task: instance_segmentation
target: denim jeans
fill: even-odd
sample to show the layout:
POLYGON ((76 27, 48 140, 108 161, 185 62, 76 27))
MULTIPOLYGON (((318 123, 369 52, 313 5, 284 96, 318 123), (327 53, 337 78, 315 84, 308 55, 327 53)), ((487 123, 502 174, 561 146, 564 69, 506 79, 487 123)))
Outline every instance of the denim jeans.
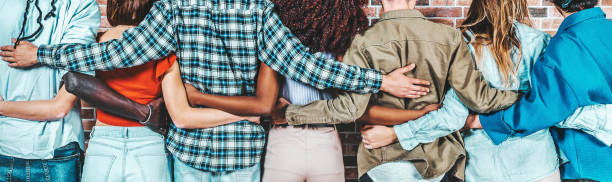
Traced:
POLYGON ((82 156, 82 152, 77 142, 74 142, 54 150, 54 157, 51 159, 23 159, 0 155, 0 181, 5 182, 79 182, 81 177, 82 156))
POLYGON ((171 173, 169 165, 169 156, 165 149, 164 137, 154 132, 146 127, 127 127, 105 126, 96 126, 91 133, 91 137, 85 158, 85 162, 83 174, 83 182, 171 182, 171 173))
POLYGON ((175 158, 174 159, 174 178, 176 182, 260 182, 261 178, 261 171, 259 163, 254 166, 248 168, 230 172, 224 173, 215 173, 203 171, 189 166, 186 164, 175 158))

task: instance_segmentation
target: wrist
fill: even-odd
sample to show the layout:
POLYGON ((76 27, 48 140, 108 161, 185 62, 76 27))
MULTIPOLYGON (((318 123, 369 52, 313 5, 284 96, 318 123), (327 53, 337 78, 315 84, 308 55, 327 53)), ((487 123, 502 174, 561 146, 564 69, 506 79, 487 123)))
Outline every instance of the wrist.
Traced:
POLYGON ((383 92, 387 92, 388 82, 387 83, 388 77, 387 75, 382 75, 382 79, 380 88, 379 90, 383 92))
POLYGON ((4 101, 0 101, 0 116, 4 116, 5 115, 5 111, 4 111, 6 107, 6 102, 4 101))

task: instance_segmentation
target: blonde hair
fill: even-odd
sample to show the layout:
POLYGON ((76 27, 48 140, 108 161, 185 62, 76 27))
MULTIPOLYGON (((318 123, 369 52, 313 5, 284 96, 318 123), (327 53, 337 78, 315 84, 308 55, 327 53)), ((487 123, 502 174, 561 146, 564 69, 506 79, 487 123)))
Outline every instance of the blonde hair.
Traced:
POLYGON ((488 46, 498 66, 500 73, 506 84, 510 85, 512 81, 509 77, 516 77, 517 67, 514 63, 511 56, 511 51, 516 47, 520 56, 521 54, 521 45, 517 35, 516 28, 514 25, 514 20, 527 25, 531 25, 531 22, 526 0, 473 0, 466 19, 460 27, 465 36, 466 31, 471 31, 474 35, 469 44, 474 46, 477 64, 481 64, 482 48, 488 46))

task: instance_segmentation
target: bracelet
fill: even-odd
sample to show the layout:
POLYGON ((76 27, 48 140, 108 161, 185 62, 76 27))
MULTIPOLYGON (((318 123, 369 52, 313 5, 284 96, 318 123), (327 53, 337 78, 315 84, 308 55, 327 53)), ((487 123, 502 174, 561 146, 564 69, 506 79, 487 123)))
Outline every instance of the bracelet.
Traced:
POLYGON ((152 114, 152 106, 148 104, 147 104, 149 111, 148 117, 147 117, 145 121, 141 122, 140 123, 144 125, 145 125, 150 121, 152 114))

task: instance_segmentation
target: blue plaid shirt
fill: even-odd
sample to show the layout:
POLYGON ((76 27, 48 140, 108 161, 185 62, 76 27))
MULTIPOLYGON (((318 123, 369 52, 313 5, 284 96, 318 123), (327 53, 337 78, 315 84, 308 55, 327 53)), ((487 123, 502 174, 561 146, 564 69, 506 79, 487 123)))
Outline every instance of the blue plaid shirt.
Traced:
MULTIPOLYGON (((184 82, 189 83, 205 93, 232 96, 251 96, 255 94, 255 80, 260 60, 285 77, 308 84, 320 89, 333 88, 362 93, 378 93, 382 77, 379 71, 346 65, 331 59, 326 59, 322 53, 312 54, 282 23, 277 14, 272 11, 274 6, 269 0, 163 0, 155 3, 150 12, 139 26, 126 31, 121 39, 88 45, 68 44, 49 46, 39 46, 38 59, 43 64, 76 71, 109 70, 140 65, 152 60, 157 60, 166 56, 172 52, 176 53, 184 82)), ((261 126, 244 121, 208 129, 188 130, 171 127, 168 140, 168 150, 180 160, 195 168, 212 172, 221 172, 237 170, 252 166, 259 162, 265 139, 261 126)))

